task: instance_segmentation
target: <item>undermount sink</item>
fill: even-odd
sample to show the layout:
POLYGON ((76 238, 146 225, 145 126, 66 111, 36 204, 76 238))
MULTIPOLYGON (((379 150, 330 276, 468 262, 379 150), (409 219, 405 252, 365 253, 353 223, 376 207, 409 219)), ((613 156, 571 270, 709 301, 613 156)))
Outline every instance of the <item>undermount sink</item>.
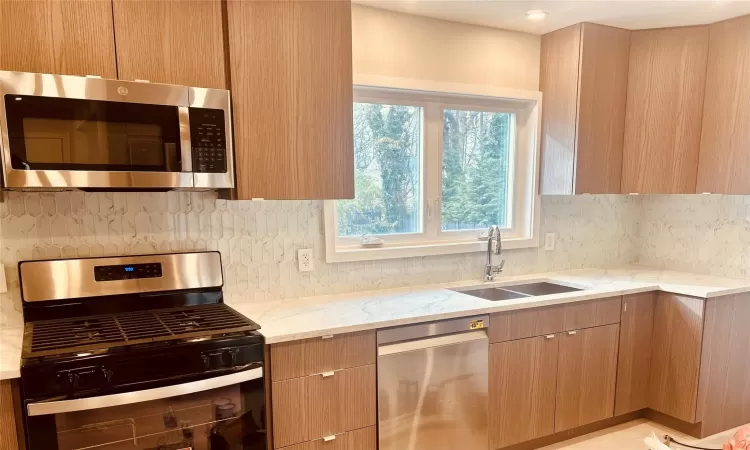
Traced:
POLYGON ((466 294, 492 301, 502 301, 515 299, 519 298, 528 297, 528 295, 520 293, 497 288, 481 288, 479 289, 475 289, 464 291, 456 291, 466 294))
POLYGON ((481 298, 492 301, 506 301, 521 298, 556 294, 583 290, 582 289, 546 282, 539 282, 537 283, 532 283, 494 287, 485 287, 473 289, 453 289, 454 291, 481 298))
POLYGON ((579 291, 583 289, 580 289, 558 284, 546 282, 541 282, 537 283, 533 283, 516 285, 504 286, 501 287, 502 289, 520 293, 530 296, 538 296, 555 294, 579 291))

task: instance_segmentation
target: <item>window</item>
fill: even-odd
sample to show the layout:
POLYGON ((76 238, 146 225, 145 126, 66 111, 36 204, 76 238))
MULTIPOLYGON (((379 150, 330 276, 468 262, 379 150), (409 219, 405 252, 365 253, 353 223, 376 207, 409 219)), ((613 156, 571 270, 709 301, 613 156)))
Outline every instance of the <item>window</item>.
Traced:
POLYGON ((538 246, 538 201, 535 193, 538 138, 539 93, 513 92, 514 96, 470 95, 453 92, 432 92, 355 86, 354 126, 355 198, 351 200, 327 201, 325 207, 327 262, 349 261, 481 251, 485 249, 486 232, 490 225, 499 225, 503 232, 504 249, 538 246))

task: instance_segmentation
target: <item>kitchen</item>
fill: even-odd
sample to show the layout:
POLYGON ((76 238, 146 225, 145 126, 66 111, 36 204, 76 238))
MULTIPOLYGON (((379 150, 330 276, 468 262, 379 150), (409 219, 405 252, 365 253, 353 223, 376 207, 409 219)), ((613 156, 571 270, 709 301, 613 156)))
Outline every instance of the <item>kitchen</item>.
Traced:
MULTIPOLYGON (((247 443, 226 447, 209 438, 224 433, 216 423, 250 411, 269 448, 475 448, 469 441, 488 442, 479 448, 536 448, 644 419, 700 439, 749 423, 746 381, 741 377, 750 337, 737 323, 747 316, 748 274, 746 158, 749 84, 746 79, 750 26, 746 2, 719 2, 636 17, 616 8, 582 7, 567 16, 546 2, 542 19, 526 18, 531 6, 489 1, 460 11, 391 2, 293 2, 283 6, 262 2, 213 1, 0 2, 0 70, 70 76, 85 86, 126 87, 129 95, 166 84, 190 87, 182 111, 222 110, 226 167, 232 185, 137 185, 137 175, 116 183, 118 169, 73 185, 64 177, 26 176, 18 186, 8 167, 14 144, 3 140, 4 187, 0 211, 0 254, 7 291, 0 295, 1 448, 78 448, 94 446, 61 436, 65 426, 87 420, 82 408, 66 414, 64 402, 119 395, 126 373, 116 372, 97 395, 66 385, 63 394, 31 400, 32 378, 25 380, 21 362, 45 362, 25 348, 24 321, 61 320, 60 302, 118 306, 127 317, 146 311, 132 297, 152 299, 150 292, 169 292, 167 308, 191 308, 190 333, 196 333, 196 309, 234 311, 245 317, 233 327, 218 325, 233 348, 251 349, 258 334, 265 338, 265 349, 223 353, 188 381, 223 380, 209 371, 248 366, 230 376, 247 376, 261 364, 265 390, 254 378, 219 387, 221 395, 200 387, 145 402, 122 404, 124 396, 91 411, 112 414, 117 424, 87 424, 122 441, 98 448, 256 448, 247 443), (96 272, 67 268, 59 278, 46 262, 40 275, 23 275, 19 267, 43 259, 102 267, 101 277, 121 276, 120 281, 95 280, 96 272), (422 391, 426 355, 392 365, 405 348, 408 356, 450 353, 422 391), (194 428, 176 412, 182 403, 204 405, 212 424, 194 428), (167 440, 150 442, 126 417, 154 416, 167 440), (231 106, 197 105, 209 92, 229 90, 231 106), (472 346, 468 354, 422 345, 424 341, 472 346), (115 286, 105 301, 83 289, 90 284, 115 286), (386 167, 396 167, 403 185, 387 192, 386 167), (483 204, 476 192, 482 186, 504 193, 483 204), (153 275, 158 258, 160 277, 132 280, 129 268, 153 275), (456 154, 474 156, 484 164, 453 163, 456 154), (28 446, 35 434, 49 434, 54 441, 28 446), (485 235, 490 216, 502 235, 485 235), (389 138, 382 129, 397 131, 398 143, 386 147, 389 138), (388 166, 382 156, 396 154, 401 166, 388 166), (236 399, 232 387, 246 394, 247 403, 236 399), (438 320, 433 330, 418 327, 438 320)), ((88 367, 128 346, 88 339, 68 363, 88 367)), ((56 98, 48 107, 19 109, 23 129, 58 110, 56 98)), ((130 100, 141 109, 127 120, 144 120, 157 98, 152 92, 147 100, 130 100)), ((7 90, 3 105, 50 98, 7 90)), ((192 371, 188 344, 168 366, 192 371)), ((173 148, 186 149, 183 129, 197 136, 191 126, 175 128, 173 148)), ((193 169, 176 170, 194 183, 205 174, 193 158, 193 169)), ((35 172, 80 173, 80 169, 43 168, 35 172)), ((141 131, 138 144, 154 153, 141 131)), ((192 346, 225 345, 211 339, 192 346)), ((176 387, 160 379, 152 388, 176 387)), ((83 100, 94 103, 92 87, 83 100)))

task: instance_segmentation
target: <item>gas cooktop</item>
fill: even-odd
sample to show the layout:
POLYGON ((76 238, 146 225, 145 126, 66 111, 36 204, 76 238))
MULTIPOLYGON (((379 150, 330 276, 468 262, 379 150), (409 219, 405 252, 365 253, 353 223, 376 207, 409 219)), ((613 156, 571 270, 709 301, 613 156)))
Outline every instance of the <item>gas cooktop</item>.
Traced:
POLYGON ((30 358, 149 343, 149 342, 176 341, 199 337, 206 338, 256 330, 261 327, 224 304, 206 305, 160 309, 35 321, 26 323, 22 358, 30 358))

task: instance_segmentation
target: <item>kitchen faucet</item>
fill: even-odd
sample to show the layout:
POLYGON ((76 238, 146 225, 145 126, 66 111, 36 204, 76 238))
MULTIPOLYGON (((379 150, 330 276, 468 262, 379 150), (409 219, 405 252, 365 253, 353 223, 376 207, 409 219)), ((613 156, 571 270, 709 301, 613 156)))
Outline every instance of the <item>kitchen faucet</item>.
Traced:
POLYGON ((497 225, 493 225, 488 229, 487 260, 485 268, 485 275, 484 277, 485 281, 492 281, 495 274, 502 272, 506 260, 502 260, 499 265, 492 265, 492 254, 501 255, 502 251, 501 234, 500 229, 497 225))

